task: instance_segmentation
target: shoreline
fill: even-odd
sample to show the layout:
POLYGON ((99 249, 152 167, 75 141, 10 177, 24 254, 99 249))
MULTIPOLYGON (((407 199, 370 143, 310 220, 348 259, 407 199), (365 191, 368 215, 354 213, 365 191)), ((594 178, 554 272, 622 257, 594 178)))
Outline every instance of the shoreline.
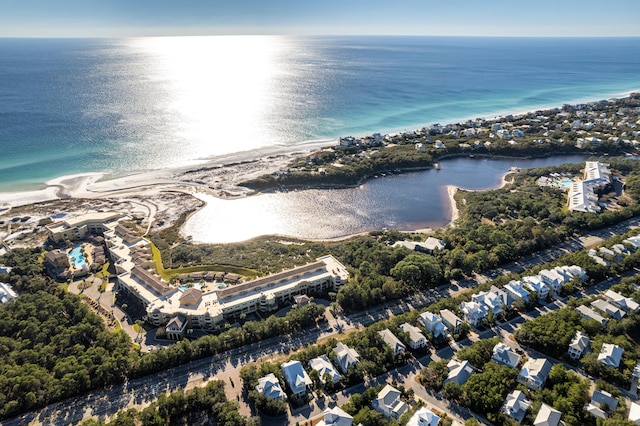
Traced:
MULTIPOLYGON (((55 177, 44 182, 43 186, 29 190, 10 192, 0 192, 0 213, 9 208, 66 198, 99 198, 122 195, 134 191, 146 191, 167 185, 173 185, 183 190, 187 187, 197 190, 202 190, 220 198, 231 198, 251 195, 254 191, 239 187, 238 182, 247 180, 251 177, 270 173, 271 169, 276 170, 285 165, 294 158, 314 152, 324 147, 335 145, 335 139, 317 139, 289 145, 272 145, 248 151, 234 152, 204 159, 195 159, 188 165, 169 167, 153 170, 140 170, 127 175, 104 178, 110 176, 108 171, 101 171, 71 174, 55 177), (219 175, 218 186, 211 188, 198 182, 198 179, 187 179, 190 175, 209 172, 215 178, 219 175), (252 171, 243 170, 241 176, 225 172, 238 166, 245 165, 251 162, 255 163, 252 171), (263 169, 259 174, 257 169, 263 169)), ((541 111, 549 111, 560 108, 568 102, 559 105, 542 107, 531 107, 519 112, 507 111, 488 114, 491 118, 479 117, 489 122, 500 120, 510 115, 516 116, 541 111)), ((592 103, 614 99, 619 100, 627 98, 640 91, 634 89, 615 93, 610 96, 594 100, 580 98, 574 101, 568 101, 570 105, 592 103)), ((450 119, 448 124, 463 123, 464 119, 450 119)), ((327 187, 321 184, 320 188, 327 187)))

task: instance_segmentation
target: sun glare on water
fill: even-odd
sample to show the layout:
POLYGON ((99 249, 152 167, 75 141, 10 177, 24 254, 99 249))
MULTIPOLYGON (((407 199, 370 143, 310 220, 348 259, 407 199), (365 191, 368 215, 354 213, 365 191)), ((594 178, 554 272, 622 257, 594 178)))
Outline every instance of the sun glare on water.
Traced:
POLYGON ((274 143, 267 124, 266 115, 270 108, 276 107, 272 98, 274 80, 278 74, 277 57, 282 49, 282 39, 272 36, 204 36, 200 37, 165 37, 133 39, 130 48, 140 50, 147 58, 149 78, 162 84, 166 98, 164 104, 174 123, 176 139, 185 144, 182 148, 189 152, 188 158, 201 159, 216 155, 252 149, 274 143))

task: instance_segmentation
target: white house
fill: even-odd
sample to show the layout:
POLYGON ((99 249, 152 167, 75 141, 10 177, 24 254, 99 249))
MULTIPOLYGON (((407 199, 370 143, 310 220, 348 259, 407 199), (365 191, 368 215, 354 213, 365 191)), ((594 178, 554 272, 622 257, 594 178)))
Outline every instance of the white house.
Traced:
POLYGON ((484 305, 488 314, 489 311, 496 315, 500 315, 503 311, 503 307, 508 306, 509 302, 507 293, 503 290, 496 287, 497 286, 492 286, 489 291, 481 292, 477 294, 472 295, 472 301, 479 303, 484 305))
POLYGON ((283 372, 284 378, 293 394, 298 397, 305 395, 308 389, 313 383, 299 361, 290 361, 285 363, 281 367, 283 372))
POLYGON ((518 390, 515 390, 508 394, 502 407, 501 406, 501 411, 519 423, 522 421, 531 403, 530 401, 526 400, 525 396, 523 392, 518 390))
POLYGON ((465 321, 466 321, 473 326, 477 326, 481 324, 484 319, 488 314, 487 310, 484 304, 473 301, 468 302, 461 302, 460 308, 464 315, 465 321))
POLYGON ((542 281, 541 277, 537 276, 526 276, 521 279, 524 281, 524 286, 530 290, 536 293, 539 300, 544 300, 548 297, 550 289, 548 285, 542 281))
POLYGON ((602 325, 606 324, 608 320, 599 314, 589 307, 583 305, 579 305, 576 309, 581 316, 586 319, 598 321, 602 325))
POLYGON ((605 391, 595 390, 592 395, 590 402, 585 408, 589 413, 595 417, 605 419, 608 417, 608 413, 615 411, 618 405, 618 400, 609 393, 605 391))
POLYGON ((340 379, 340 375, 331 363, 326 355, 325 355, 309 360, 309 367, 314 370, 318 371, 321 383, 325 383, 325 377, 329 377, 334 383, 338 382, 340 379))
POLYGON ((459 333, 460 327, 463 321, 456 315, 452 311, 445 309, 440 311, 440 315, 443 323, 451 332, 455 334, 459 333))
POLYGON ((504 289, 510 297, 514 300, 521 300, 528 301, 529 293, 524 287, 523 281, 515 280, 511 280, 508 284, 504 286, 504 289))
POLYGON ((408 410, 408 405, 401 400, 401 392, 390 385, 387 384, 380 392, 375 400, 372 401, 372 405, 374 409, 382 413, 385 417, 397 419, 408 410))
POLYGON ((378 333, 382 338, 385 343, 390 347, 395 355, 400 355, 405 353, 406 347, 389 329, 385 329, 378 332, 378 333))
POLYGON ((468 379, 474 372, 473 369, 468 361, 458 361, 453 359, 448 363, 447 367, 449 371, 448 375, 444 382, 445 384, 449 382, 453 382, 461 385, 465 383, 468 379))
POLYGON ((347 373, 348 369, 359 362, 359 355, 356 350, 345 345, 341 342, 338 342, 334 350, 338 367, 343 373, 347 373))
POLYGON ((600 352, 597 358, 597 360, 601 362, 605 365, 613 367, 618 368, 620 364, 624 350, 620 347, 614 344, 604 343, 600 352))
POLYGON ((547 379, 552 367, 551 363, 544 358, 536 359, 531 358, 526 361, 517 378, 518 382, 525 385, 530 389, 537 390, 542 388, 547 379))
POLYGON ((628 420, 636 424, 636 425, 640 425, 640 404, 634 403, 636 402, 631 402, 630 407, 629 415, 628 416, 628 420))
POLYGON ((427 344, 427 340, 420 330, 420 329, 408 323, 403 323, 405 324, 400 325, 401 330, 409 335, 409 346, 413 349, 425 348, 427 344))
POLYGON ((576 333, 569 345, 568 352, 569 357, 575 360, 580 359, 584 354, 588 348, 591 342, 587 335, 580 331, 576 331, 576 333))
POLYGON ((559 411, 554 409, 550 406, 544 403, 543 402, 533 424, 535 426, 558 426, 562 413, 559 411))
POLYGON ((425 407, 421 407, 409 420, 405 426, 437 426, 440 421, 440 417, 433 413, 432 411, 425 407))
POLYGON ((514 350, 501 342, 494 345, 492 358, 495 362, 513 368, 517 367, 519 363, 521 358, 518 354, 513 351, 514 350))
POLYGON ((352 426, 353 421, 353 417, 346 413, 340 407, 336 406, 334 407, 325 409, 323 413, 323 419, 315 425, 317 426, 352 426))
POLYGON ((286 395, 280 385, 279 381, 273 373, 271 373, 259 379, 258 384, 256 387, 256 392, 263 394, 269 398, 273 399, 286 400, 286 395))
POLYGON ((442 141, 440 140, 436 140, 434 144, 434 147, 437 149, 446 149, 446 147, 442 141))
POLYGON ((430 333, 436 338, 447 335, 447 328, 443 323, 440 317, 430 312, 425 312, 420 315, 418 321, 424 326, 428 333, 430 333))
POLYGON ((13 299, 18 297, 17 293, 13 290, 11 285, 7 283, 4 283, 0 282, 0 305, 2 305, 8 302, 13 299))

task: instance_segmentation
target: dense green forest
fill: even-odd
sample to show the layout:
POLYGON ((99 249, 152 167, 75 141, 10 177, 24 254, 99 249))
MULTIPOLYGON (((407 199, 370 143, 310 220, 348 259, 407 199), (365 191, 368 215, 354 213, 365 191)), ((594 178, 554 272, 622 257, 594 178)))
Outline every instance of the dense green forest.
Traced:
POLYGON ((257 418, 246 418, 239 414, 237 403, 228 401, 224 392, 224 382, 217 380, 212 380, 203 388, 197 387, 187 392, 179 391, 173 392, 167 395, 161 394, 158 399, 142 410, 134 409, 120 411, 108 422, 89 420, 82 422, 81 426, 153 426, 176 425, 198 425, 215 424, 221 426, 259 426, 261 421, 257 418))

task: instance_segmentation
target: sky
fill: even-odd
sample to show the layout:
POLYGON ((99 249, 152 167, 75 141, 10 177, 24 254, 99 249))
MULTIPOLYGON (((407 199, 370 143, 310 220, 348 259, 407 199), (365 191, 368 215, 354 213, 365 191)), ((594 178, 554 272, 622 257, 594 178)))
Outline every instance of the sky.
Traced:
POLYGON ((634 0, 476 0, 122 0, 0 0, 0 37, 113 37, 235 34, 349 35, 354 34, 379 35, 463 35, 486 36, 640 36, 640 0, 634 0))

